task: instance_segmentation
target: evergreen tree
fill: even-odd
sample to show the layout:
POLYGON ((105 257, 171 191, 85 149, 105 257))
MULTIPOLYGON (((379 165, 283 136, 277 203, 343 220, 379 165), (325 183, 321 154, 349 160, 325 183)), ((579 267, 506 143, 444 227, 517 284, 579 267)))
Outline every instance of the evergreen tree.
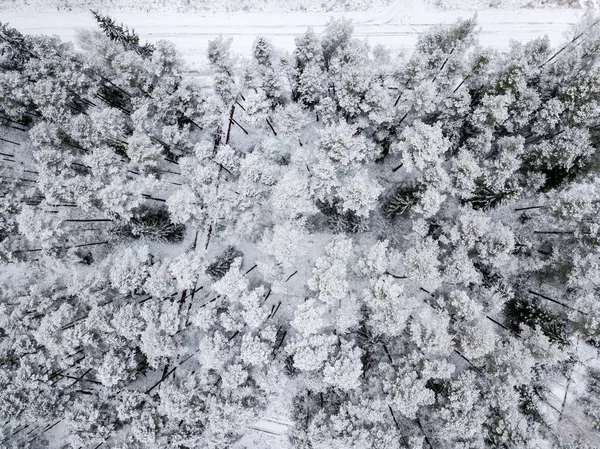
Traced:
POLYGON ((109 16, 100 14, 96 11, 92 10, 91 11, 99 27, 110 40, 118 42, 127 50, 133 51, 144 58, 150 58, 155 50, 155 47, 151 44, 147 43, 143 45, 140 44, 139 36, 135 32, 134 30, 129 30, 125 25, 116 23, 114 19, 109 16))

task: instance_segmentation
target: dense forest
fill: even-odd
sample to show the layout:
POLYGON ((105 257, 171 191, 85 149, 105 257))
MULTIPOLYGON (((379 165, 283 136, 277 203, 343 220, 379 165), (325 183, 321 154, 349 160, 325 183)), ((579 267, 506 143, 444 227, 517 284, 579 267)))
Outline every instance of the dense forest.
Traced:
POLYGON ((560 48, 551 48, 547 37, 527 43, 513 42, 506 53, 480 47, 475 19, 434 27, 420 38, 413 53, 397 55, 354 37, 350 21, 331 20, 322 35, 307 29, 289 54, 258 37, 248 57, 232 54, 228 38, 211 41, 202 73, 190 73, 170 42, 143 43, 134 31, 96 12, 99 30, 80 33, 76 45, 48 36, 28 36, 0 23, 0 448, 147 449, 246 448, 243 438, 274 402, 284 404, 291 422, 287 444, 297 449, 417 449, 534 448, 591 449, 600 446, 600 18, 587 14, 560 48))

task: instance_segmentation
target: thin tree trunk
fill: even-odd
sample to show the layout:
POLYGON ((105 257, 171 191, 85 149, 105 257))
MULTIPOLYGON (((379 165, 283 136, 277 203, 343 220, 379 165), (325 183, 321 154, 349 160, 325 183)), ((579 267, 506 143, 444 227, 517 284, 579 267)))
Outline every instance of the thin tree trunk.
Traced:
POLYGON ((249 134, 247 130, 240 125, 235 119, 232 119, 233 123, 235 124, 242 129, 243 132, 247 135, 249 134))
POLYGON ((453 53, 455 49, 455 46, 453 46, 453 47, 444 61, 438 72, 434 77, 432 80, 432 83, 435 83, 436 80, 439 75, 442 72, 450 57, 453 53))
POLYGON ((518 208, 512 209, 515 211, 521 211, 535 209, 543 208, 546 206, 532 206, 528 207, 518 208))
POLYGON ((207 237, 205 245, 205 249, 206 251, 209 245, 213 228, 212 224, 210 224, 209 227, 207 235, 207 237))
POLYGON ((584 315, 588 315, 588 313, 581 311, 561 302, 558 301, 544 295, 536 292, 530 289, 528 291, 529 293, 547 300, 551 302, 562 306, 571 310, 575 311, 584 315))
POLYGON ((433 449, 433 447, 427 436, 424 431, 420 418, 417 418, 417 423, 421 432, 422 433, 425 440, 425 441, 431 449, 433 449))
POLYGON ((272 125, 268 119, 267 117, 266 120, 266 121, 272 131, 275 136, 277 136, 277 134, 275 130, 272 125))
POLYGON ((466 81, 471 75, 471 73, 464 78, 463 79, 459 85, 453 90, 453 93, 456 93, 460 88, 466 81))
POLYGON ((176 366, 169 370, 165 376, 164 376, 144 393, 148 394, 151 392, 157 387, 174 372, 197 353, 201 350, 199 349, 195 351, 187 357, 176 366))
POLYGON ((388 403, 388 408, 392 417, 394 422, 397 429, 398 430, 400 430, 400 427, 398 422, 393 411, 393 410, 389 404, 388 403))
POLYGON ((538 68, 542 68, 553 60, 572 44, 578 40, 588 31, 594 26, 600 22, 600 20, 595 21, 590 27, 576 36, 569 42, 564 46, 552 55, 551 57, 538 67, 538 68))
POLYGON ((391 364, 393 364, 394 363, 390 353, 389 352, 388 348, 387 348, 386 344, 382 343, 383 348, 391 364))
POLYGON ((230 137, 230 133, 233 122, 234 118, 233 120, 235 109, 235 104, 231 106, 229 122, 227 131, 225 144, 227 145, 229 141, 230 137))
POLYGON ((483 374, 481 370, 476 366, 466 357, 461 353, 458 350, 454 349, 454 352, 457 354, 466 361, 467 361, 468 364, 481 374, 483 374))
POLYGON ((0 141, 2 141, 13 144, 19 146, 20 146, 20 143, 0 137, 0 141))
POLYGON ((112 222, 115 220, 111 219, 66 219, 68 220, 64 220, 64 222, 84 222, 82 223, 91 222, 112 222))
POLYGON ((400 169, 401 167, 402 169, 403 163, 402 163, 400 164, 394 168, 393 168, 392 172, 394 173, 400 169))

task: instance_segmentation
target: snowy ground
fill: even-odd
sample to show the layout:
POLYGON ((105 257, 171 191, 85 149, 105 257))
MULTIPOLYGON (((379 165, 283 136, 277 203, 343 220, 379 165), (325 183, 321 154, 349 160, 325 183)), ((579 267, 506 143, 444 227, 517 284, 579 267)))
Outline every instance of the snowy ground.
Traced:
POLYGON ((0 0, 0 10, 16 9, 34 11, 86 11, 90 9, 108 9, 139 12, 144 11, 175 11, 187 13, 194 12, 229 12, 233 11, 256 12, 283 12, 300 11, 313 12, 368 11, 381 8, 391 4, 399 4, 404 8, 411 8, 413 4, 424 5, 430 9, 450 10, 455 9, 519 8, 600 8, 600 0, 0 0))
MULTIPOLYGON (((525 41, 548 34, 553 45, 557 45, 564 39, 564 34, 582 13, 582 9, 547 9, 541 10, 521 9, 504 10, 500 9, 440 11, 426 8, 417 2, 408 3, 401 0, 379 11, 371 11, 334 14, 353 19, 356 36, 365 38, 372 44, 383 44, 394 51, 411 50, 420 34, 435 24, 452 22, 461 17, 466 18, 476 14, 481 28, 481 45, 502 49, 507 48, 511 39, 525 41)), ((278 48, 291 49, 295 38, 311 25, 318 33, 332 16, 332 13, 249 13, 245 12, 227 13, 136 13, 107 11, 113 16, 136 30, 142 39, 152 42, 162 39, 167 39, 175 43, 188 61, 202 61, 208 41, 221 34, 232 37, 234 50, 244 53, 249 50, 256 36, 267 36, 278 48)), ((95 22, 89 12, 36 12, 13 10, 0 13, 0 21, 9 23, 22 32, 29 34, 55 34, 66 40, 73 40, 78 28, 95 28, 95 22)))

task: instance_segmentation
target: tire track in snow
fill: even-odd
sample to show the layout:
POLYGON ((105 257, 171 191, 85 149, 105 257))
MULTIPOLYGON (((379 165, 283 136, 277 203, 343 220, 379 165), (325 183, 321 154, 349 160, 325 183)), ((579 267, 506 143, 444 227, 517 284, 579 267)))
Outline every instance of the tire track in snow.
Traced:
MULTIPOLYGON (((271 14, 267 13, 217 13, 213 14, 149 13, 111 13, 116 19, 135 29, 141 39, 154 42, 160 39, 172 40, 185 55, 203 54, 209 40, 221 35, 233 37, 233 50, 244 52, 250 49, 255 37, 261 35, 271 39, 275 46, 291 50, 296 36, 300 35, 310 26, 320 33, 331 16, 350 18, 353 22, 356 36, 367 39, 371 44, 384 44, 393 50, 413 48, 419 35, 435 24, 451 23, 460 18, 472 17, 476 11, 433 11, 419 10, 417 6, 407 9, 400 7, 407 2, 399 2, 382 11, 345 13, 341 14, 306 13, 271 14)), ((582 11, 573 9, 557 10, 484 10, 478 12, 477 19, 481 29, 480 41, 482 45, 503 49, 508 47, 510 39, 530 40, 547 34, 553 45, 558 45, 571 25, 576 22, 582 11)), ((55 34, 66 40, 74 40, 78 28, 93 29, 97 26, 90 14, 81 12, 37 13, 14 11, 3 11, 2 18, 20 31, 29 34, 55 34)))

